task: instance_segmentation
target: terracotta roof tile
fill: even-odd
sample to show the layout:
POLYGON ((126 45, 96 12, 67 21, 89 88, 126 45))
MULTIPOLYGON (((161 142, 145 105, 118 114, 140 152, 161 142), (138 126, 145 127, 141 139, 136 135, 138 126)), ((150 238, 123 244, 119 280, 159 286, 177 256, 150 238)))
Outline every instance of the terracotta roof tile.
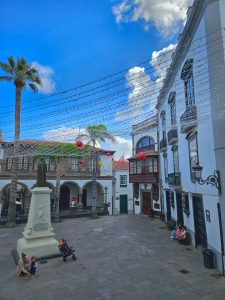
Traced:
POLYGON ((113 170, 129 170, 129 162, 127 161, 122 162, 118 161, 113 161, 113 170))

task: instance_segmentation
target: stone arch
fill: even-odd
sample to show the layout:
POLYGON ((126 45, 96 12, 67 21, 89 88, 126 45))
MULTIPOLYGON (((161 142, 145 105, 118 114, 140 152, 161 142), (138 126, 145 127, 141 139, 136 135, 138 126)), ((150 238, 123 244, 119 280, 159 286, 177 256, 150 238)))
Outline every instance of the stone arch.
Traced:
MULTIPOLYGON (((82 189, 82 202, 84 207, 91 207, 92 205, 92 198, 91 194, 92 186, 93 181, 89 181, 85 183, 82 189)), ((98 207, 104 207, 104 188, 101 183, 97 182, 96 181, 97 188, 96 205, 98 207)))
POLYGON ((59 204, 60 210, 64 210, 74 206, 74 200, 78 203, 80 202, 80 198, 81 190, 79 186, 76 182, 70 181, 64 181, 60 187, 60 197, 59 204))
MULTIPOLYGON (((29 189, 25 183, 18 181, 17 184, 17 191, 16 206, 16 210, 22 212, 27 212, 29 209, 28 203, 29 203, 31 197, 31 193, 29 189)), ((1 191, 2 203, 2 214, 5 215, 7 214, 9 204, 10 196, 10 191, 11 183, 8 183, 3 187, 1 191)))

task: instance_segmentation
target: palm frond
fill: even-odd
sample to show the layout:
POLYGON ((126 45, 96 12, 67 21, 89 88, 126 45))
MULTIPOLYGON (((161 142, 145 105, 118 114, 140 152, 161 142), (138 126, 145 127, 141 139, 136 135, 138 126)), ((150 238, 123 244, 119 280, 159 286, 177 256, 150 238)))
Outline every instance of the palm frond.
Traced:
POLYGON ((12 70, 15 68, 15 62, 13 56, 9 56, 11 57, 8 57, 8 61, 10 66, 12 70))
POLYGON ((13 73, 12 70, 9 65, 5 64, 7 63, 0 62, 0 66, 4 71, 5 72, 9 74, 12 74, 13 73))
POLYGON ((0 81, 5 81, 9 82, 14 79, 12 76, 0 76, 0 81))
POLYGON ((43 85, 42 84, 41 80, 39 76, 35 76, 33 81, 37 84, 39 85, 43 85))
POLYGON ((32 83, 28 83, 28 84, 32 91, 37 92, 38 90, 37 86, 36 85, 32 83))

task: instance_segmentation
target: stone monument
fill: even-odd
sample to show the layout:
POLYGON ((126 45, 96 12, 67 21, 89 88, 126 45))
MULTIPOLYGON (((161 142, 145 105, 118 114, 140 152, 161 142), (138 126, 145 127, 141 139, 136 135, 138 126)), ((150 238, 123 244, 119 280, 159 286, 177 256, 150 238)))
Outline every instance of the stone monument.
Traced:
POLYGON ((28 220, 23 233, 23 237, 18 240, 17 246, 17 250, 19 257, 23 251, 28 256, 36 255, 39 258, 49 256, 49 257, 57 255, 59 253, 58 248, 58 241, 54 237, 55 235, 51 223, 50 200, 50 195, 52 190, 46 186, 46 177, 47 167, 45 162, 42 158, 38 163, 37 174, 37 186, 31 190, 32 195, 31 200, 29 211, 28 220))

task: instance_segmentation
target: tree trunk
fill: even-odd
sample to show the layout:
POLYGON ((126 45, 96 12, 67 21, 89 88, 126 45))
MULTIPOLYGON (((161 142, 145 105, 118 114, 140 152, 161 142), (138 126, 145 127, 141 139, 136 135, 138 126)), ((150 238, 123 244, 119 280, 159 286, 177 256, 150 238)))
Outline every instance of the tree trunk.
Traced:
POLYGON ((16 95, 15 116, 15 123, 14 144, 13 154, 12 171, 12 176, 11 181, 10 196, 8 212, 8 225, 13 226, 15 223, 16 203, 17 191, 17 187, 18 167, 18 153, 19 149, 20 131, 20 118, 21 94, 22 88, 20 87, 16 87, 16 95))
POLYGON ((97 194, 96 173, 96 156, 95 149, 94 147, 92 154, 92 161, 93 165, 92 170, 92 186, 91 184, 92 203, 91 218, 97 218, 96 202, 97 194))
POLYGON ((56 179, 56 190, 55 207, 55 222, 60 222, 59 208, 60 192, 60 160, 58 157, 57 162, 56 179))

